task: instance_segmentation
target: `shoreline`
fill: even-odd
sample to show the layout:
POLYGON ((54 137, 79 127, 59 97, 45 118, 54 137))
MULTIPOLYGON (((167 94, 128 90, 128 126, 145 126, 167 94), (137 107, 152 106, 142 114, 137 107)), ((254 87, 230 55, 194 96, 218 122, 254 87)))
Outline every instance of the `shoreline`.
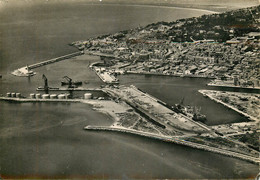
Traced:
POLYGON ((130 74, 141 75, 145 75, 158 76, 162 76, 175 77, 179 77, 184 78, 182 77, 189 78, 198 78, 211 79, 215 79, 215 77, 211 77, 199 76, 193 75, 195 76, 191 75, 184 75, 168 74, 162 74, 156 73, 140 72, 128 71, 125 73, 123 74, 130 74))
POLYGON ((219 13, 227 11, 239 9, 245 7, 252 7, 257 6, 260 4, 253 3, 244 5, 232 4, 215 3, 213 4, 204 4, 196 3, 198 4, 186 3, 165 3, 166 1, 165 2, 155 3, 142 3, 140 2, 136 4, 127 2, 121 2, 123 3, 115 2, 110 2, 112 3, 106 2, 98 2, 100 3, 94 2, 90 3, 86 2, 82 5, 113 5, 126 6, 130 6, 151 7, 151 6, 156 8, 157 7, 175 8, 178 9, 189 9, 194 10, 203 11, 211 13, 219 13))
POLYGON ((178 139, 177 137, 165 136, 155 134, 146 132, 142 132, 132 129, 125 128, 121 127, 101 126, 91 126, 89 125, 84 128, 84 130, 104 131, 109 131, 116 132, 127 133, 142 136, 159 140, 177 144, 180 145, 188 146, 194 148, 224 155, 236 158, 243 160, 249 161, 249 162, 257 164, 260 163, 260 159, 256 157, 249 156, 235 152, 217 148, 195 143, 189 141, 178 139))
MULTIPOLYGON (((173 5, 169 4, 137 4, 121 3, 123 4, 115 3, 108 3, 96 4, 98 3, 94 4, 88 4, 88 3, 85 5, 102 5, 121 6, 125 6, 142 7, 146 7, 159 8, 157 7, 168 9, 181 9, 188 10, 199 11, 209 13, 220 13, 220 11, 216 11, 205 9, 198 8, 192 7, 183 7, 183 6, 187 5, 185 4, 171 4, 173 5), (176 6, 179 5, 180 5, 180 6, 176 6), (182 7, 181 6, 182 5, 183 5, 182 7)), ((211 6, 209 5, 203 5, 206 6, 211 6)))

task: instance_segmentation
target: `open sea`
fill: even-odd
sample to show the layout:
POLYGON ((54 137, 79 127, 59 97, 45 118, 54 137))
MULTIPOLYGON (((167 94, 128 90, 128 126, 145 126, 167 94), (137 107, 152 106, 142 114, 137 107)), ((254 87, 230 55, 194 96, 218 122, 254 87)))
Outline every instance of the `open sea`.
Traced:
MULTIPOLYGON (((84 178, 118 178, 122 179, 135 178, 254 178, 258 172, 258 166, 241 160, 213 153, 142 137, 123 133, 84 131, 83 128, 87 125, 109 125, 114 122, 107 116, 91 109, 89 105, 77 103, 14 103, 0 101, 0 177, 23 178, 29 177, 84 178)), ((55 87, 59 86, 63 76, 67 75, 73 79, 84 81, 84 87, 98 87, 103 84, 93 71, 88 68, 89 63, 100 60, 96 57, 86 56, 79 57, 49 65, 36 69, 37 74, 30 78, 16 77, 9 74, 19 67, 78 51, 74 48, 67 45, 73 41, 82 40, 102 34, 114 33, 118 31, 137 27, 160 21, 172 21, 177 19, 203 15, 211 12, 191 9, 144 6, 93 4, 87 4, 82 2, 74 1, 63 3, 59 2, 53 3, 28 3, 17 5, 0 6, 0 74, 4 75, 0 81, 0 94, 5 95, 6 92, 19 92, 26 96, 35 92, 36 87, 44 85, 41 77, 43 73, 47 76, 50 86, 55 87)), ((201 107, 201 112, 207 115, 209 125, 239 122, 248 120, 235 112, 202 96, 196 90, 201 89, 216 89, 205 86, 209 80, 193 78, 186 78, 134 75, 119 76, 121 84, 129 85, 133 84, 154 96, 170 104, 178 103, 184 97, 184 103, 201 107)))

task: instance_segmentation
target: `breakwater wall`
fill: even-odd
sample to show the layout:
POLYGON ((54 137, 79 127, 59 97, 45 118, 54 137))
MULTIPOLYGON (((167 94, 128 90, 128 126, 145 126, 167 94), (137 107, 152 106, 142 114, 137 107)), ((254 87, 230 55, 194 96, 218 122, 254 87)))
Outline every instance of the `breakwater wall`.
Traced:
POLYGON ((44 61, 39 63, 33 64, 28 66, 30 70, 31 69, 32 69, 42 66, 53 63, 61 61, 67 59, 77 56, 84 54, 81 50, 80 52, 77 52, 69 54, 55 58, 44 61))
POLYGON ((26 77, 35 75, 36 73, 31 70, 45 65, 46 65, 57 62, 71 58, 77 56, 84 54, 84 52, 82 51, 78 52, 77 52, 69 54, 55 58, 44 61, 34 64, 30 65, 14 70, 11 74, 16 75, 14 76, 26 77))
POLYGON ((212 152, 224 155, 241 159, 253 163, 258 164, 260 163, 260 159, 256 157, 254 157, 239 153, 231 151, 225 149, 221 149, 200 144, 195 143, 188 141, 186 141, 176 137, 164 136, 159 135, 145 132, 138 131, 131 129, 114 127, 96 126, 87 126, 83 129, 87 130, 104 131, 114 131, 118 132, 127 133, 138 135, 146 137, 160 140, 177 144, 182 145, 188 146, 194 148, 212 152))

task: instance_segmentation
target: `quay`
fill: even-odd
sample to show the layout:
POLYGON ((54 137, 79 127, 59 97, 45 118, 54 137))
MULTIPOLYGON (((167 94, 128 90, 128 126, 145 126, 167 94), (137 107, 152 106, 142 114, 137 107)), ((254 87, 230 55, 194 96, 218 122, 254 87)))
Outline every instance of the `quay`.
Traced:
POLYGON ((26 77, 35 75, 36 73, 31 70, 45 65, 46 65, 57 62, 71 58, 77 56, 84 54, 84 52, 82 51, 78 52, 77 52, 69 54, 55 58, 44 61, 38 63, 23 67, 13 71, 11 74, 16 75, 14 76, 26 77))
POLYGON ((218 84, 212 83, 208 83, 207 86, 218 87, 234 88, 239 89, 247 89, 254 90, 258 90, 258 93, 260 93, 260 87, 245 87, 232 85, 218 84))
POLYGON ((125 133, 133 134, 142 136, 155 139, 173 143, 181 145, 189 146, 190 147, 203 150, 212 152, 240 159, 245 160, 252 163, 259 164, 260 162, 260 158, 255 157, 227 150, 200 144, 180 139, 178 136, 178 138, 173 136, 164 136, 146 132, 143 132, 132 129, 117 127, 96 126, 91 126, 89 125, 84 128, 85 130, 104 131, 113 131, 125 133))
POLYGON ((118 84, 119 82, 119 80, 112 74, 105 70, 105 68, 100 68, 93 66, 92 68, 100 79, 105 83, 110 84, 118 84))
POLYGON ((143 72, 130 71, 126 71, 125 74, 129 74, 142 75, 146 75, 161 76, 176 77, 194 78, 201 78, 210 79, 214 79, 217 77, 208 76, 198 75, 180 74, 167 74, 159 73, 147 72, 143 71, 143 72))
POLYGON ((251 116, 248 114, 228 104, 213 97, 210 94, 206 93, 210 90, 199 90, 197 91, 203 95, 203 96, 207 97, 212 100, 223 105, 228 108, 233 110, 250 119, 256 122, 260 121, 256 118, 252 116, 251 116))
MULTIPOLYGON (((155 101, 156 101, 163 106, 167 108, 172 110, 171 106, 159 99, 151 95, 144 91, 139 88, 138 88, 133 85, 130 86, 133 88, 137 91, 139 91, 143 93, 149 98, 155 101)), ((201 122, 195 121, 193 119, 183 115, 184 114, 179 113, 177 113, 181 116, 187 119, 189 119, 189 121, 190 121, 204 129, 205 129, 210 132, 212 132, 212 134, 216 135, 210 127, 205 124, 201 122)))
POLYGON ((120 86, 119 89, 115 88, 104 88, 104 91, 112 97, 116 98, 120 98, 125 101, 125 102, 143 115, 154 124, 158 125, 163 128, 169 129, 174 132, 179 133, 190 131, 199 133, 202 132, 207 132, 214 136, 216 136, 215 132, 211 128, 206 125, 202 123, 197 122, 183 115, 172 110, 172 109, 169 105, 162 101, 135 87, 135 86, 131 85, 130 87, 120 86))
MULTIPOLYGON (((47 90, 50 91, 102 91, 102 92, 104 91, 100 88, 84 88, 80 87, 76 88, 63 88, 55 87, 53 88, 51 87, 47 90)), ((45 91, 43 87, 39 87, 35 89, 38 91, 45 91)))
POLYGON ((117 84, 118 83, 118 79, 117 79, 112 75, 110 73, 106 72, 100 73, 102 72, 96 72, 96 73, 101 80, 106 83, 111 84, 117 84))
POLYGON ((6 92, 6 96, 0 96, 0 101, 3 100, 1 101, 27 102, 79 102, 86 103, 98 100, 104 100, 104 97, 93 97, 93 94, 89 92, 87 92, 81 97, 76 98, 72 98, 71 99, 70 94, 66 93, 56 94, 50 94, 48 93, 44 94, 36 93, 31 93, 29 97, 25 97, 20 94, 22 93, 18 93, 12 92, 13 93, 8 92, 7 94, 6 92))
POLYGON ((21 98, 5 97, 0 97, 0 100, 4 101, 23 102, 23 103, 28 102, 80 102, 84 99, 42 99, 26 98, 21 98))

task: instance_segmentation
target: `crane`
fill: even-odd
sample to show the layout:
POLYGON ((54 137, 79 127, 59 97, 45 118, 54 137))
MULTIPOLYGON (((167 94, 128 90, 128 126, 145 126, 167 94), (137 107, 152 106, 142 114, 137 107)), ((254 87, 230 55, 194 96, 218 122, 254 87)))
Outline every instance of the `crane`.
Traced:
POLYGON ((72 85, 72 79, 67 76, 62 77, 67 80, 68 84, 68 88, 73 88, 72 85))
POLYGON ((72 79, 70 77, 66 76, 62 77, 67 81, 63 81, 62 80, 61 85, 68 85, 68 88, 76 88, 81 85, 82 85, 82 82, 80 81, 72 81, 72 79))
POLYGON ((48 85, 48 79, 47 78, 43 73, 42 78, 43 80, 44 78, 44 90, 47 95, 48 93, 49 88, 48 85))

